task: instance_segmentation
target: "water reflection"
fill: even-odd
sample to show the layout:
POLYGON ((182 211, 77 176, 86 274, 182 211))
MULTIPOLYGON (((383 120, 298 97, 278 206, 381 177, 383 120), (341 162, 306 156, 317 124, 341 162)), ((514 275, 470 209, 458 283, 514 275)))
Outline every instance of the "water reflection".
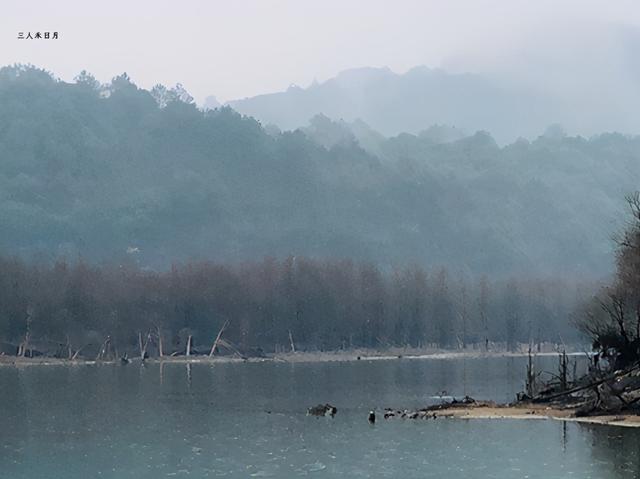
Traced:
POLYGON ((595 463, 610 465, 611 477, 616 478, 635 478, 640 477, 640 430, 633 428, 616 427, 597 425, 580 425, 582 432, 586 437, 586 441, 589 445, 592 458, 595 463))
POLYGON ((635 431, 588 428, 556 421, 386 421, 380 417, 372 429, 367 420, 367 412, 374 407, 417 407, 426 404, 435 393, 445 390, 456 396, 468 394, 481 399, 510 400, 520 386, 527 361, 522 358, 485 358, 476 360, 427 360, 361 361, 345 363, 147 364, 143 369, 139 365, 0 369, 0 397, 3 409, 0 419, 0 468, 3 477, 24 478, 42 477, 72 479, 89 477, 150 479, 187 474, 191 477, 245 477, 249 475, 287 477, 316 473, 320 477, 381 477, 423 478, 484 477, 507 478, 590 477, 634 477, 638 472, 639 439, 635 431), (306 417, 307 406, 329 401, 340 409, 335 419, 306 417))

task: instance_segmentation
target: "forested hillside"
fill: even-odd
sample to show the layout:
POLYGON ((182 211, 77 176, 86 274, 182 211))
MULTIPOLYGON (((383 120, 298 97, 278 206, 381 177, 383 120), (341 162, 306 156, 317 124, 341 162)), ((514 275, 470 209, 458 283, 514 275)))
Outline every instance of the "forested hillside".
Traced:
POLYGON ((28 258, 130 261, 142 268, 165 270, 175 261, 209 259, 227 262, 294 255, 373 261, 385 270, 411 262, 433 268, 443 265, 454 271, 491 274, 495 277, 563 275, 596 277, 612 271, 610 232, 618 230, 624 195, 636 189, 640 175, 640 139, 610 133, 591 138, 567 137, 555 130, 532 142, 522 140, 500 148, 486 132, 442 143, 432 131, 419 135, 404 134, 388 139, 359 124, 358 137, 319 140, 326 125, 339 130, 345 126, 327 121, 316 124, 316 137, 308 130, 279 133, 228 108, 200 111, 183 88, 141 90, 124 74, 101 86, 86 72, 73 83, 60 82, 46 72, 30 67, 17 66, 0 69, 0 253, 28 258))

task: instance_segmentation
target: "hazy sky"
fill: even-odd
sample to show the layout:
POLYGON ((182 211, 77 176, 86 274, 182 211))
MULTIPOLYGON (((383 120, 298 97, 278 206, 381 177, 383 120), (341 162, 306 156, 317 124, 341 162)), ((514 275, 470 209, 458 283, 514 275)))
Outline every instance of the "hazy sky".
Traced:
POLYGON ((68 81, 85 68, 103 82, 125 70, 139 86, 148 87, 159 82, 169 86, 181 81, 198 101, 211 93, 223 101, 285 89, 292 83, 305 86, 315 79, 324 80, 347 68, 366 66, 387 66, 398 73, 421 64, 457 71, 478 71, 531 82, 549 83, 550 87, 569 88, 584 75, 594 73, 594 83, 612 78, 612 72, 635 86, 640 68, 629 62, 637 57, 637 27, 640 23, 640 5, 631 0, 581 1, 541 0, 385 0, 228 0, 113 0, 106 2, 83 0, 4 0, 0 20, 0 64, 31 63, 48 69, 68 81), (32 41, 16 39, 19 31, 59 31, 61 39, 55 41, 32 41))

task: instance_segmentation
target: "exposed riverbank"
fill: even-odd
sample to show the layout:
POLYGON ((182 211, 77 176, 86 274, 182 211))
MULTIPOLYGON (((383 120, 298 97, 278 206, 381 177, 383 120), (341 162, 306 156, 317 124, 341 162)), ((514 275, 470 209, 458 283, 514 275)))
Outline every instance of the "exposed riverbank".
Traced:
MULTIPOLYGON (((523 349, 518 351, 495 350, 485 351, 476 349, 460 350, 406 350, 398 349, 394 350, 374 351, 369 350, 328 352, 309 352, 281 354, 271 356, 271 359, 290 362, 312 362, 374 360, 417 359, 473 359, 507 357, 528 357, 528 352, 523 349)), ((557 351, 550 350, 536 353, 536 356, 559 356, 557 351)), ((587 353, 578 351, 566 354, 573 356, 583 356, 587 353)))
MULTIPOLYGON (((297 363, 323 362, 396 360, 401 359, 470 359, 512 357, 526 357, 528 353, 524 349, 516 351, 496 350, 485 351, 478 349, 454 350, 430 349, 416 349, 395 348, 383 350, 357 350, 320 352, 316 351, 306 352, 268 354, 263 357, 242 357, 235 355, 214 356, 210 357, 205 355, 152 357, 145 359, 145 362, 186 363, 232 363, 274 361, 297 363)), ((119 359, 111 360, 71 359, 48 357, 43 356, 32 358, 4 355, 0 355, 0 366, 86 365, 101 364, 123 364, 119 359)), ((548 347, 545 351, 536 353, 537 356, 556 356, 560 354, 548 347)), ((141 362, 140 358, 133 357, 129 359, 129 363, 141 362)), ((584 356, 585 352, 573 352, 568 355, 584 356)))
POLYGON ((581 417, 575 417, 575 409, 558 408, 542 405, 505 405, 481 404, 479 405, 469 405, 454 407, 445 407, 427 414, 425 418, 432 414, 437 418, 448 418, 468 420, 489 419, 547 420, 551 419, 588 424, 594 424, 627 427, 640 427, 640 416, 627 413, 618 415, 611 414, 581 417))

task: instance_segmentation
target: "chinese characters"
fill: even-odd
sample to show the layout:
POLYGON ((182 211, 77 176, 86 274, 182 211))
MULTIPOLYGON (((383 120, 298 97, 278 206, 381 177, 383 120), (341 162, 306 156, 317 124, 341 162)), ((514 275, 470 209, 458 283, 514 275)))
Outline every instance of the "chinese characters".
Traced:
POLYGON ((18 32, 17 39, 34 40, 38 40, 42 39, 47 40, 56 40, 60 37, 58 32, 32 32, 18 32))

